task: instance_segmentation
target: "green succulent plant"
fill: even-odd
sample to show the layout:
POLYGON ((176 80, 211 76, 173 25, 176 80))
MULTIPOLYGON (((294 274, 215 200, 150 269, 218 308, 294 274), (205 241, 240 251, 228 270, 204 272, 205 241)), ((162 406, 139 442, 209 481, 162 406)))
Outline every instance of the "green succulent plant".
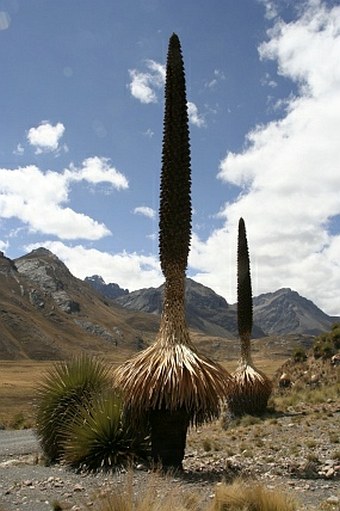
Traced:
POLYGON ((37 388, 37 403, 36 432, 42 448, 45 455, 50 462, 58 461, 64 453, 64 438, 65 430, 76 418, 80 410, 89 407, 94 397, 112 387, 112 380, 109 367, 99 360, 82 355, 69 361, 57 363, 47 372, 37 388))
POLYGON ((92 401, 90 406, 75 410, 75 419, 65 428, 64 439, 64 453, 63 458, 70 466, 81 468, 92 471, 113 469, 127 464, 135 459, 144 457, 148 454, 149 442, 145 432, 134 429, 124 414, 124 404, 121 392, 116 390, 105 393, 92 401))

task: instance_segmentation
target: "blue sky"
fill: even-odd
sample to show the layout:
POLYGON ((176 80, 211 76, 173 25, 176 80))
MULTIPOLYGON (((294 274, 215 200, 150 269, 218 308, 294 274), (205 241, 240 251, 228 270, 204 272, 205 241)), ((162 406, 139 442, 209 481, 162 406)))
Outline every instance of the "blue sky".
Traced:
POLYGON ((187 274, 225 297, 230 304, 236 301, 236 267, 237 223, 240 216, 245 219, 250 251, 254 295, 288 286, 310 299, 329 314, 340 315, 340 199, 340 143, 340 5, 339 1, 201 0, 0 0, 0 249, 12 259, 40 246, 47 247, 65 262, 73 274, 81 278, 95 274, 130 290, 157 286, 163 282, 158 259, 158 217, 165 66, 169 38, 174 31, 180 38, 185 63, 192 160, 193 235, 187 274))

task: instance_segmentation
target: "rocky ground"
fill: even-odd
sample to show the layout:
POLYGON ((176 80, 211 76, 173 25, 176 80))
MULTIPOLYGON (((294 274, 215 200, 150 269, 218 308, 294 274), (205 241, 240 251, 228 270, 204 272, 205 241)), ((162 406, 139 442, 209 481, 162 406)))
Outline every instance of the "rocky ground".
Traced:
MULTIPOLYGON (((220 421, 189 433, 184 473, 180 476, 161 478, 163 491, 167 488, 178 487, 178 492, 191 492, 202 495, 202 501, 213 498, 215 485, 223 481, 232 481, 235 477, 240 476, 261 481, 266 487, 279 489, 294 495, 301 504, 299 509, 317 510, 321 509, 340 510, 340 406, 335 400, 321 405, 301 404, 285 413, 270 415, 264 419, 244 418, 239 425, 230 423, 227 429, 221 429, 220 421)), ((21 437, 19 448, 9 446, 0 450, 0 510, 47 511, 53 509, 70 509, 74 511, 89 508, 96 509, 97 494, 115 492, 126 485, 129 478, 135 490, 146 487, 151 476, 146 466, 138 465, 132 472, 126 471, 113 474, 99 474, 95 475, 77 474, 60 465, 47 467, 42 464, 39 446, 32 439, 32 432, 27 431, 27 449, 21 437)))
POLYGON ((303 375, 303 386, 291 367, 286 367, 295 378, 295 386, 302 388, 297 392, 293 388, 278 390, 276 379, 275 408, 264 417, 258 418, 247 416, 233 421, 226 413, 221 420, 189 432, 183 474, 174 476, 163 476, 152 473, 147 467, 140 464, 129 470, 113 473, 101 473, 93 475, 77 473, 62 465, 46 466, 32 430, 20 431, 0 431, 0 511, 25 510, 29 511, 70 510, 77 511, 88 509, 101 510, 99 496, 125 491, 138 495, 153 484, 156 494, 172 492, 176 495, 189 494, 206 510, 206 502, 212 501, 217 485, 224 481, 228 483, 239 477, 257 481, 272 490, 278 489, 292 495, 299 502, 298 511, 340 511, 340 404, 339 387, 333 384, 339 377, 339 368, 333 370, 327 365, 302 366, 298 373, 303 375), (324 386, 322 379, 326 375, 331 378, 331 387, 324 386))

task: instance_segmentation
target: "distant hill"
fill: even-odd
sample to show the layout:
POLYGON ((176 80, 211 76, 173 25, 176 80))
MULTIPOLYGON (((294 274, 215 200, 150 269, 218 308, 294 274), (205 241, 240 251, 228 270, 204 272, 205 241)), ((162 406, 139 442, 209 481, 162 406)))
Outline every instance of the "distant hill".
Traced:
MULTIPOLYGON (((185 296, 186 304, 186 317, 189 327, 200 331, 207 335, 226 337, 232 339, 238 337, 237 322, 237 317, 234 309, 230 307, 225 299, 217 294, 211 289, 187 277, 186 282, 185 296)), ((158 288, 154 288, 144 289, 125 294, 116 299, 116 302, 130 310, 136 310, 156 314, 161 314, 164 292, 164 284, 158 288)), ((254 337, 262 337, 265 335, 263 331, 255 325, 253 333, 254 337)))
POLYGON ((67 268, 56 256, 46 249, 41 248, 13 261, 0 254, 0 359, 32 358, 45 360, 62 359, 85 350, 90 353, 107 354, 118 359, 124 358, 140 346, 141 330, 148 338, 152 338, 158 330, 159 321, 153 316, 127 310, 98 293, 88 284, 72 275, 67 268))
MULTIPOLYGON (((64 359, 81 352, 96 354, 118 363, 153 341, 158 332, 163 296, 163 287, 146 289, 130 293, 115 284, 106 284, 100 276, 92 276, 83 281, 73 276, 63 262, 45 248, 40 248, 12 261, 0 252, 0 359, 10 360, 19 359, 57 360, 64 359)), ((254 299, 254 324, 253 337, 259 337, 256 350, 266 356, 285 356, 298 343, 310 344, 312 335, 329 329, 335 319, 326 315, 311 302, 290 290, 280 290, 254 299)), ((236 305, 230 305, 212 290, 187 278, 186 289, 187 319, 193 341, 202 351, 216 359, 237 358, 239 354, 239 342, 237 332, 236 305)))
MULTIPOLYGON (((288 288, 284 288, 275 292, 263 294, 253 299, 254 323, 252 337, 259 338, 268 335, 284 335, 293 334, 316 335, 331 328, 332 324, 340 318, 328 316, 311 301, 303 297, 296 292, 288 288)), ((218 295, 212 290, 187 277, 186 282, 186 309, 187 321, 190 327, 198 330, 208 335, 234 338, 238 337, 237 322, 237 304, 229 305, 224 298, 218 295)), ((123 292, 115 301, 130 310, 142 311, 154 314, 160 314, 163 300, 164 286, 157 288, 151 288, 134 291, 130 293, 123 292)), ((104 285, 101 290, 106 294, 106 289, 104 285)))
POLYGON ((254 311, 254 321, 265 331, 267 335, 275 335, 291 333, 317 335, 321 332, 329 330, 334 322, 340 318, 328 316, 311 301, 303 297, 296 292, 288 288, 283 288, 273 293, 262 294, 253 299, 254 311))
POLYGON ((93 275, 93 276, 85 278, 85 282, 91 285, 95 290, 111 299, 115 299, 121 296, 127 295, 130 292, 126 289, 122 289, 118 284, 112 283, 106 284, 104 280, 101 276, 97 275, 93 275))

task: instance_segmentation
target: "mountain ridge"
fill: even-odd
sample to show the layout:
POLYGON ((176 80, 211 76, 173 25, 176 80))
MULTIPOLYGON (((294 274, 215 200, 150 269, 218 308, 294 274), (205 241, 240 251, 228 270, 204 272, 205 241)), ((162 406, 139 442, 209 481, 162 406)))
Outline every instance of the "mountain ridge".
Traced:
MULTIPOLYGON (((329 330, 334 322, 339 321, 339 317, 327 315, 310 300, 288 287, 272 292, 261 294, 253 298, 253 316, 254 322, 252 336, 257 338, 269 335, 300 334, 317 335, 322 332, 329 330)), ((228 304, 226 300, 211 289, 187 277, 186 282, 186 307, 187 321, 190 326, 211 335, 228 335, 234 338, 238 336, 237 319, 237 304, 228 304)), ((155 314, 161 313, 164 284, 157 288, 146 288, 128 293, 124 292, 115 298, 116 302, 130 310, 137 310, 155 314)), ((105 294, 105 285, 102 290, 105 294)))
MULTIPOLYGON (((66 266, 56 255, 44 248, 39 248, 13 261, 0 252, 0 360, 26 359, 57 360, 68 358, 82 351, 102 356, 119 363, 132 354, 150 344, 158 334, 162 302, 162 287, 145 289, 131 293, 115 284, 107 285, 100 276, 88 277, 85 281, 74 277, 66 266), (95 281, 111 292, 109 297, 94 287, 95 281), (140 303, 136 310, 136 299, 140 303)), ((286 354, 288 346, 292 346, 292 342, 310 343, 311 336, 322 331, 326 331, 337 318, 327 316, 310 301, 290 290, 281 290, 254 298, 254 343, 258 337, 267 352, 286 354), (272 332, 269 337, 264 337, 270 326, 272 332)), ((223 297, 191 279, 186 280, 186 306, 191 338, 196 345, 208 355, 224 360, 228 357, 238 357, 237 304, 229 305, 223 297)))

